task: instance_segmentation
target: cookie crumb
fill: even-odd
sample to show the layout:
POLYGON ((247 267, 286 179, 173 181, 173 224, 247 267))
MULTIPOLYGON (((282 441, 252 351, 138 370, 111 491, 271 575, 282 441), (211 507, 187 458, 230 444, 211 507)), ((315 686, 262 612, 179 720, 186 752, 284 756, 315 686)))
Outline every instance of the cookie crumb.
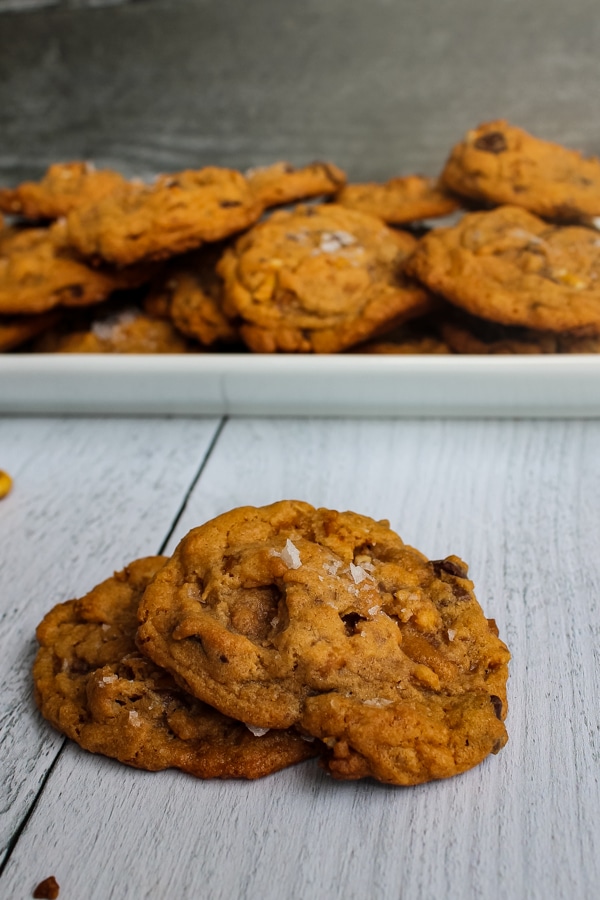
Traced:
POLYGON ((33 897, 37 900, 55 900, 59 895, 60 888, 54 876, 49 876, 37 885, 33 893, 33 897))
POLYGON ((4 471, 0 469, 0 500, 7 496, 10 492, 12 488, 12 480, 10 476, 4 471))

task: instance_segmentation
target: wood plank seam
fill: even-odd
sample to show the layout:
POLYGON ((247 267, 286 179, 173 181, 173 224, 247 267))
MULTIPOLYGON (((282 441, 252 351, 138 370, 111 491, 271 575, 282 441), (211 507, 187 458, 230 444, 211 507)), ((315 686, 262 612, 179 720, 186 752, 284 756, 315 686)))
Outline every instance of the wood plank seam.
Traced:
POLYGON ((227 421, 229 417, 225 415, 221 420, 215 432, 196 474, 192 480, 179 509, 166 536, 160 546, 158 554, 162 555, 186 508, 190 498, 214 450, 227 421))

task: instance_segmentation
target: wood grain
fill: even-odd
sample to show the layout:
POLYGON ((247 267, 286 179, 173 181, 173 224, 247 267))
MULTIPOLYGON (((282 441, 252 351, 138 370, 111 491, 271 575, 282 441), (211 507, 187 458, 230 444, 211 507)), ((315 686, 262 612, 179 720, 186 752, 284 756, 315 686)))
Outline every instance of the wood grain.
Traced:
POLYGON ((175 773, 143 774, 69 746, 60 757, 4 872, 0 887, 9 897, 26 897, 37 880, 53 872, 68 896, 105 897, 252 898, 423 898, 585 900, 594 896, 600 873, 598 760, 600 755, 599 658, 600 422, 233 420, 226 425, 175 529, 169 549, 188 528, 241 503, 263 504, 286 496, 389 518, 405 539, 435 558, 455 551, 468 560, 485 613, 495 618, 512 651, 508 747, 476 769, 457 778, 412 789, 396 789, 372 783, 335 784, 311 762, 255 783, 199 782, 175 773))
POLYGON ((127 421, 83 420, 3 420, 0 424, 1 465, 14 477, 13 491, 0 505, 0 533, 1 537, 0 610, 2 633, 0 640, 0 680, 3 685, 0 713, 0 753, 2 760, 0 862, 34 798, 63 740, 35 711, 31 695, 31 666, 36 649, 35 626, 54 604, 82 594, 136 557, 156 553, 169 531, 214 434, 218 420, 177 420, 127 421))
POLYGON ((283 6, 275 0, 156 0, 95 9, 49 9, 3 17, 0 38, 0 181, 10 183, 39 174, 51 161, 85 158, 140 176, 209 164, 246 167, 283 159, 302 164, 314 159, 333 159, 356 180, 379 179, 413 171, 437 174, 450 148, 468 127, 501 116, 544 136, 592 153, 600 152, 595 113, 600 81, 597 53, 600 25, 596 0, 505 0, 501 2, 418 0, 308 0, 283 6))

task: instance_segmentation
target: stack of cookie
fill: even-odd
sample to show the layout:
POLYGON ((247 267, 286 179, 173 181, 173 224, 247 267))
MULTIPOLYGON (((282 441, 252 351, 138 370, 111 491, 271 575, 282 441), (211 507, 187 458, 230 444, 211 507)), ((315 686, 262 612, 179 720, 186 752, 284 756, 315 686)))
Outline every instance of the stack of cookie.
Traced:
POLYGON ((315 755, 335 779, 356 779, 369 776, 390 784, 408 785, 451 776, 471 768, 506 744, 506 690, 508 651, 475 599, 465 563, 453 556, 433 562, 401 541, 385 521, 313 507, 300 501, 282 501, 263 508, 244 507, 230 511, 188 533, 170 559, 155 557, 136 561, 82 598, 57 605, 37 628, 40 647, 34 668, 35 696, 44 717, 83 747, 150 771, 173 766, 199 777, 259 777, 315 755))
POLYGON ((345 174, 331 163, 316 163, 297 169, 283 162, 245 173, 215 167, 160 176, 151 186, 79 163, 53 165, 40 182, 0 191, 0 210, 12 217, 12 225, 0 224, 0 349, 19 347, 48 352, 151 352, 230 351, 314 353, 490 353, 597 352, 600 348, 600 244, 595 226, 600 220, 600 162, 529 135, 502 120, 479 126, 454 148, 439 179, 410 175, 381 184, 346 184, 345 174), (430 227, 436 218, 451 215, 459 220, 451 227, 430 227), (267 212, 303 200, 311 204, 267 212))

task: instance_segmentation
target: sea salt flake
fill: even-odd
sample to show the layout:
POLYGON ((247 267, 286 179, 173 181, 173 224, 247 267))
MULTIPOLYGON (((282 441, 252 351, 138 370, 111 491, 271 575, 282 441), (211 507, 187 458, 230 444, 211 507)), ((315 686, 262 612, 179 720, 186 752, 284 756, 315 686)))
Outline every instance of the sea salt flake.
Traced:
POLYGON ((270 729, 261 727, 254 726, 247 723, 244 723, 249 731, 256 737, 260 737, 265 735, 270 729))
POLYGON ((457 632, 453 629, 448 629, 447 633, 448 635, 448 640, 452 642, 454 640, 456 633, 457 632))
POLYGON ((128 715, 129 720, 130 724, 136 727, 140 727, 142 723, 138 714, 137 711, 131 710, 128 715))
POLYGON ((373 616, 377 614, 380 610, 379 606, 376 605, 368 609, 368 611, 369 615, 373 616))
POLYGON ((91 331, 99 340, 110 340, 113 336, 115 331, 133 322, 138 316, 137 310, 129 309, 125 309, 119 313, 92 324, 91 331))
POLYGON ((107 631, 110 630, 110 625, 106 623, 103 623, 101 627, 103 631, 107 631))
POLYGON ((114 682, 118 680, 118 676, 115 674, 114 674, 107 676, 103 676, 102 681, 106 684, 114 683, 114 682))
POLYGON ((352 577, 355 584, 359 584, 363 581, 368 577, 367 572, 361 566, 350 563, 350 573, 352 577))
POLYGON ((338 569, 342 566, 342 560, 333 560, 329 563, 325 563, 324 568, 327 573, 333 576, 337 574, 338 569))
POLYGON ((281 558, 287 567, 295 570, 301 566, 301 559, 300 554, 297 548, 289 538, 286 541, 285 547, 280 551, 272 550, 270 554, 273 557, 281 558))
POLYGON ((373 699, 364 700, 362 704, 369 707, 378 708, 383 708, 390 705, 394 702, 388 699, 382 698, 371 698, 373 699))

